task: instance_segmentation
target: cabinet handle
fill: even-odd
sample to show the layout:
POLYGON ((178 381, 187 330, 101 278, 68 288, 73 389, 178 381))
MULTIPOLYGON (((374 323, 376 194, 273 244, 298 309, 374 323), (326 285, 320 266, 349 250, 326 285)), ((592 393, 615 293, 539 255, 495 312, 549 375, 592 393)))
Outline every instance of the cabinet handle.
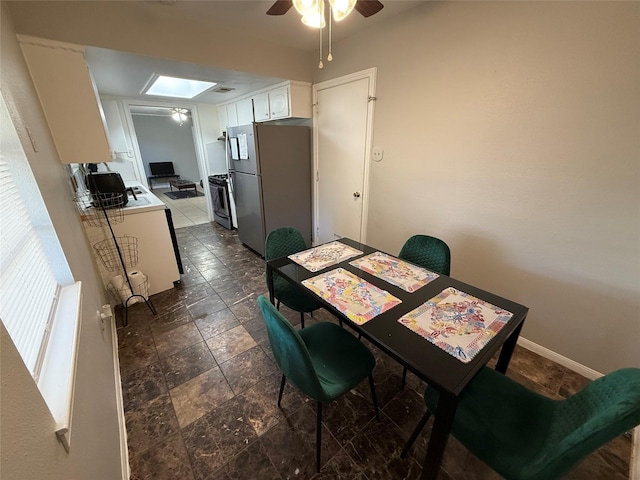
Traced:
POLYGON ((353 197, 355 198, 359 198, 361 195, 360 193, 356 191, 356 192, 353 193, 353 197))

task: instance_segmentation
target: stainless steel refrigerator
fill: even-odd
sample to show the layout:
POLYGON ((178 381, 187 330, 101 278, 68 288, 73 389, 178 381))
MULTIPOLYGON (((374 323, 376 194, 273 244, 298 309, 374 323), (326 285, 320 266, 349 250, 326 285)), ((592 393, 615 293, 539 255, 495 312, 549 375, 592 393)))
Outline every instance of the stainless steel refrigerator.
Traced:
POLYGON ((249 125, 227 128, 227 145, 232 193, 235 200, 238 235, 241 242, 263 256, 266 235, 274 229, 287 226, 294 227, 300 230, 307 244, 311 246, 311 143, 309 127, 303 126, 274 125, 256 123, 249 125))

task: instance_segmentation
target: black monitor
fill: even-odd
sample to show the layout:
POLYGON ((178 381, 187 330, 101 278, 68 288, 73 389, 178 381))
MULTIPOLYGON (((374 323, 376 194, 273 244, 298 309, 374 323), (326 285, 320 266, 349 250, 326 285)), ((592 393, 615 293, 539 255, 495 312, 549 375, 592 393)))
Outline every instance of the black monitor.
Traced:
POLYGON ((149 164, 150 172, 152 176, 158 176, 175 175, 174 167, 172 162, 150 162, 149 164))

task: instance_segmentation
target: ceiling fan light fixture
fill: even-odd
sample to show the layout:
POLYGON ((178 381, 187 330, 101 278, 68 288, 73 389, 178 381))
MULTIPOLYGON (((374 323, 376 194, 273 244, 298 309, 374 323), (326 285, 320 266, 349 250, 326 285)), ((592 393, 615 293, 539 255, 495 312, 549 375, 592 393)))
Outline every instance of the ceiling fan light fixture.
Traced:
POLYGON ((174 108, 173 107, 171 116, 173 120, 180 124, 179 125, 181 127, 188 118, 187 114, 188 110, 181 108, 174 108))
POLYGON ((324 3, 324 0, 293 0, 293 4, 295 8, 303 17, 314 14, 318 12, 318 3, 324 3))
POLYGON ((317 28, 323 28, 327 25, 324 19, 324 13, 316 12, 311 15, 306 15, 301 19, 304 24, 308 27, 317 28))
POLYGON ((333 14, 333 18, 337 23, 347 17, 355 7, 357 0, 329 0, 333 14))

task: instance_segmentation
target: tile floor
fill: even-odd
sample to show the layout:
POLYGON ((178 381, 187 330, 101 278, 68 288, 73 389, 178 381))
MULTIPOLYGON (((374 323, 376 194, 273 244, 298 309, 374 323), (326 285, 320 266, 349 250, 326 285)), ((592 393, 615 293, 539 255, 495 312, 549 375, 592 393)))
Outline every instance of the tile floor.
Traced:
MULTIPOLYGON (((209 218, 206 204, 207 200, 204 195, 196 197, 180 199, 172 199, 164 194, 172 190, 168 187, 155 187, 151 192, 155 195, 169 207, 172 213, 172 218, 175 228, 179 228, 197 225, 209 222, 209 218)), ((199 186, 197 188, 200 193, 204 193, 199 186)))
MULTIPOLYGON (((367 382, 324 409, 322 471, 315 475, 315 404, 287 385, 281 409, 276 406, 280 376, 269 347, 267 336, 256 302, 257 295, 266 293, 263 260, 240 244, 236 234, 211 223, 176 230, 185 265, 181 286, 151 297, 159 315, 153 317, 143 303, 131 306, 128 327, 118 327, 119 353, 132 480, 331 479, 419 479, 431 421, 405 460, 398 457, 403 445, 425 408, 421 395, 425 384, 410 374, 407 388, 399 390, 402 367, 372 346, 377 362, 374 375, 381 410, 379 422, 374 416, 367 382)), ((550 397, 565 397, 585 385, 586 379, 518 346, 510 366, 509 376, 550 397)), ((628 479, 631 437, 624 434, 587 458, 566 479, 628 479)), ((440 479, 493 479, 500 478, 451 437, 443 461, 440 479)), ((335 321, 327 312, 319 311, 305 321, 335 321)), ((300 320, 296 312, 282 310, 294 324, 300 320)), ((122 310, 116 312, 121 326, 122 310)))

